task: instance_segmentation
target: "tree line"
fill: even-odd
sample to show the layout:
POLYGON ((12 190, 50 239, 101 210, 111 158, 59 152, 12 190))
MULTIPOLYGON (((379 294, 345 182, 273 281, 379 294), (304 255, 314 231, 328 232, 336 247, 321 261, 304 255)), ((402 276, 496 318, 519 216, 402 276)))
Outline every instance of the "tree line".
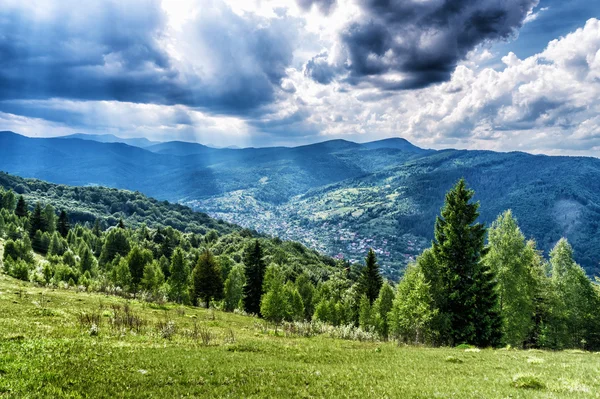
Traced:
POLYGON ((317 321, 334 325, 350 325, 376 333, 382 338, 412 344, 441 345, 512 346, 526 348, 571 348, 598 349, 600 345, 600 292, 573 258, 573 250, 565 239, 558 241, 547 262, 532 240, 526 240, 510 210, 505 212, 488 228, 478 222, 479 204, 473 201, 474 193, 462 178, 446 195, 444 205, 435 223, 433 243, 407 269, 397 286, 382 278, 375 254, 371 249, 367 254, 364 266, 311 258, 315 255, 298 244, 272 239, 244 236, 243 231, 221 234, 213 230, 205 234, 183 233, 170 227, 151 229, 143 224, 133 230, 122 221, 104 231, 98 222, 71 226, 67 210, 55 211, 52 205, 38 203, 30 210, 24 198, 11 191, 0 191, 0 237, 6 237, 3 259, 5 273, 43 285, 61 285, 135 296, 149 300, 167 300, 200 306, 215 306, 227 311, 240 311, 261 316, 278 326, 283 322, 317 321), (36 259, 35 253, 44 256, 43 260, 36 259))

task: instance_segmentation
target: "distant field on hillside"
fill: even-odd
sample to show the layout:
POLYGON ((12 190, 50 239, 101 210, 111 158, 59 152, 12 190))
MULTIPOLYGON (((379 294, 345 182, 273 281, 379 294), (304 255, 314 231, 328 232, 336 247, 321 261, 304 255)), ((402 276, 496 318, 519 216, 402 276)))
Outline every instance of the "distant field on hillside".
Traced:
POLYGON ((600 397, 600 355, 576 351, 556 352, 501 350, 432 349, 398 346, 394 343, 362 342, 330 338, 327 334, 308 338, 280 331, 278 336, 260 320, 252 317, 169 304, 162 306, 96 294, 40 288, 0 274, 0 396, 5 398, 88 397, 161 398, 170 397, 283 397, 422 398, 445 397, 471 398, 600 397), (127 306, 129 315, 139 320, 133 329, 118 326, 113 321, 115 313, 123 315, 127 306), (84 316, 99 318, 96 337, 84 316), (211 337, 203 344, 202 335, 211 337), (198 337, 193 334, 196 322, 198 337))

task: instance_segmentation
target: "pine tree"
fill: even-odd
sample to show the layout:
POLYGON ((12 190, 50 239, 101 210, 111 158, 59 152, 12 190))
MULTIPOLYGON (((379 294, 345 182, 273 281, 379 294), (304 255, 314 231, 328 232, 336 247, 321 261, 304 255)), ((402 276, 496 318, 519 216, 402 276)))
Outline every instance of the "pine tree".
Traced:
POLYGON ((153 258, 152 253, 148 250, 140 248, 138 245, 135 245, 128 254, 126 258, 127 262, 132 278, 132 289, 134 292, 138 290, 139 285, 143 276, 144 269, 147 264, 151 263, 153 258))
POLYGON ((5 221, 2 215, 0 213, 0 238, 3 238, 5 233, 6 226, 5 221))
POLYGON ((243 301, 244 286, 246 281, 243 265, 235 265, 230 271, 224 285, 224 307, 226 311, 233 311, 243 305, 243 301))
POLYGON ((63 238, 66 238, 68 234, 70 229, 70 225, 69 220, 67 213, 63 210, 62 210, 59 216, 58 222, 57 225, 57 229, 60 234, 63 238))
POLYGON ((29 234, 32 239, 35 237, 37 231, 44 232, 45 225, 43 216, 42 212, 41 203, 37 202, 33 212, 30 218, 30 229, 29 234))
POLYGON ((263 258, 262 249, 258 240, 255 240, 244 253, 244 260, 246 279, 246 284, 244 288, 244 304, 246 312, 253 314, 259 314, 261 309, 260 302, 263 291, 263 281, 266 267, 263 258))
POLYGON ((100 259, 100 265, 104 266, 112 262, 117 255, 124 257, 129 253, 131 247, 126 233, 123 229, 114 228, 107 233, 101 252, 100 259))
POLYGON ((10 212, 14 211, 17 201, 14 193, 11 188, 8 191, 4 193, 2 200, 2 203, 0 204, 0 208, 6 209, 10 212))
POLYGON ((20 195, 17 202, 15 210, 15 215, 20 218, 22 218, 28 216, 28 208, 24 198, 22 195, 20 195))
POLYGON ((66 249, 64 243, 63 245, 63 240, 60 236, 58 232, 54 232, 54 233, 51 238, 50 244, 48 250, 48 255, 55 255, 62 256, 64 253, 66 249))
POLYGON ((47 204, 44 209, 43 212, 44 231, 49 233, 52 234, 56 229, 56 216, 54 207, 50 204, 47 204))
POLYGON ((447 316, 450 330, 443 332, 445 340, 452 345, 463 343, 476 343, 483 346, 496 345, 497 335, 490 330, 500 323, 497 307, 493 273, 480 260, 485 254, 484 242, 486 230, 482 224, 477 223, 479 203, 470 203, 475 192, 466 188, 466 182, 462 178, 446 195, 444 207, 436 220, 435 229, 435 239, 433 243, 433 254, 438 267, 445 299, 440 308, 441 312, 447 316))
POLYGON ((102 232, 100 225, 100 223, 99 218, 96 218, 94 222, 94 226, 93 227, 92 232, 96 237, 100 237, 102 232))
POLYGON ((223 283, 220 270, 214 257, 210 251, 206 249, 199 258, 196 266, 193 271, 192 280, 193 280, 192 297, 192 302, 199 304, 203 301, 208 309, 211 300, 218 300, 222 298, 223 294, 223 283))
POLYGON ((171 293, 171 298, 179 303, 185 303, 189 302, 189 268, 188 263, 185 258, 183 250, 180 248, 175 248, 171 262, 169 282, 171 293))
MULTIPOLYGON (((92 252, 87 244, 83 243, 79 251, 80 258, 79 265, 80 272, 84 275, 87 271, 91 275, 95 275, 96 264, 96 260, 92 252)), ((57 237, 56 232, 53 237, 53 241, 57 237)))
POLYGON ((534 283, 530 268, 533 261, 534 253, 527 244, 526 240, 510 210, 508 210, 498 217, 489 230, 488 239, 488 251, 484 259, 485 264, 494 272, 498 281, 499 310, 502 317, 503 342, 517 347, 523 346, 534 326, 534 303, 533 299, 534 291, 534 283))
POLYGON ((383 279, 380 273, 379 266, 374 251, 370 249, 366 258, 366 265, 361 274, 359 282, 359 289, 360 293, 366 295, 371 305, 376 300, 383 284, 383 279))
POLYGON ((123 219, 121 218, 120 217, 117 227, 121 229, 125 229, 125 225, 123 219))

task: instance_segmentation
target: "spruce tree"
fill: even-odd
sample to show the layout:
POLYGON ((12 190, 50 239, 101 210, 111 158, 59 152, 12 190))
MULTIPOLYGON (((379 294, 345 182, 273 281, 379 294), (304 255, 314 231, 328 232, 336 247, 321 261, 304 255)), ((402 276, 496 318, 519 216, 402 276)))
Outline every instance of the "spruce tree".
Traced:
POLYGON ((102 232, 100 225, 100 223, 99 218, 96 218, 94 222, 94 226, 93 227, 92 232, 96 237, 100 237, 102 232))
POLYGON ((440 274, 442 289, 445 299, 440 305, 440 311, 447 316, 449 322, 448 331, 443 331, 443 338, 451 345, 463 343, 477 344, 482 346, 497 345, 498 335, 495 330, 500 324, 500 317, 497 308, 497 300, 494 274, 480 259, 486 254, 484 243, 486 231, 484 225, 477 223, 479 203, 471 203, 474 192, 466 187, 466 182, 462 178, 446 195, 444 207, 435 222, 435 237, 432 250, 440 274))
POLYGON ((140 248, 137 244, 131 250, 127 256, 127 261, 130 271, 132 278, 132 290, 137 291, 140 283, 143 277, 144 268, 147 264, 151 263, 153 258, 152 253, 148 250, 140 248))
POLYGON ((50 204, 47 204, 44 209, 43 211, 44 231, 45 231, 51 234, 56 230, 56 216, 54 207, 50 204))
POLYGON ((22 218, 28 216, 28 208, 24 198, 21 194, 18 199, 17 204, 15 210, 15 215, 20 218, 22 218))
POLYGON ((374 251, 370 249, 365 260, 366 261, 366 265, 361 274, 359 281, 359 288, 360 294, 365 294, 371 306, 378 296, 383 283, 383 279, 380 273, 379 266, 374 251))
POLYGON ((57 225, 57 229, 60 234, 63 238, 66 238, 68 234, 70 229, 70 225, 69 220, 67 213, 63 210, 62 210, 59 216, 57 225))
POLYGON ((256 240, 245 250, 243 262, 245 266, 246 282, 244 289, 244 304, 246 312, 253 314, 260 314, 260 302, 263 291, 263 283, 266 267, 263 258, 262 248, 258 240, 256 240))
POLYGON ((207 248, 199 258, 196 266, 193 271, 192 302, 199 304, 203 301, 208 309, 211 300, 218 300, 222 298, 223 294, 223 283, 221 273, 217 263, 212 253, 207 248))
POLYGON ((45 223, 42 211, 41 204, 38 201, 30 218, 30 229, 29 233, 32 240, 35 236, 37 231, 44 232, 45 223))

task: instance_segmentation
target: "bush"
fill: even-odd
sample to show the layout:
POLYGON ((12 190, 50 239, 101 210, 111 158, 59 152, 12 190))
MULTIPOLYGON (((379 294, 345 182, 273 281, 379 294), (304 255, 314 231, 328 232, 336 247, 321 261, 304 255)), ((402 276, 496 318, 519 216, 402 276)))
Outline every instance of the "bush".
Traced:
POLYGON ((515 388, 540 390, 545 388, 545 384, 544 384, 536 377, 532 375, 524 374, 520 374, 513 377, 512 383, 515 388))

